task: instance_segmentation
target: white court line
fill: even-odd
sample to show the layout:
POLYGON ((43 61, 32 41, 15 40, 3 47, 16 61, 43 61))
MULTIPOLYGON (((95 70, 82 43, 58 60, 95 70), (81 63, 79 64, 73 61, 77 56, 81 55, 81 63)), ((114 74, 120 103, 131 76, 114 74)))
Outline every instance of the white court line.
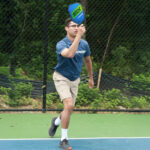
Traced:
MULTIPOLYGON (((150 139, 150 137, 94 137, 96 138, 69 138, 69 140, 89 140, 90 139, 90 140, 105 139, 150 139)), ((53 140, 51 141, 56 140, 60 140, 60 138, 24 138, 22 139, 0 139, 0 141, 13 141, 18 140, 19 141, 28 140, 26 141, 31 140, 38 140, 36 141, 43 140, 41 141, 46 140, 53 140)))

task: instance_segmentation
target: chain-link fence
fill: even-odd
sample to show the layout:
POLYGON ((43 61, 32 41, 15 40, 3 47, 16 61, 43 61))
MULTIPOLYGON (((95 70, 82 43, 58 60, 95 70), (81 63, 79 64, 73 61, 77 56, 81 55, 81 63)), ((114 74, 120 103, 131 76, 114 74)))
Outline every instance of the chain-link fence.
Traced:
MULTIPOLYGON (((95 85, 96 86, 100 87, 103 98, 105 97, 104 93, 108 90, 112 91, 114 89, 119 89, 119 96, 121 95, 119 106, 125 101, 133 101, 141 106, 135 105, 134 107, 141 110, 144 108, 149 111, 150 101, 150 47, 150 42, 149 38, 150 32, 150 1, 146 0, 121 0, 96 0, 92 1, 86 0, 61 0, 57 1, 53 0, 1 0, 0 3, 0 59, 0 108, 3 110, 13 109, 18 110, 46 110, 46 108, 51 108, 51 110, 58 110, 62 108, 62 105, 55 99, 59 99, 57 93, 51 93, 56 91, 52 79, 53 68, 54 68, 57 62, 56 53, 56 43, 66 35, 64 28, 65 19, 69 17, 68 8, 69 4, 77 2, 81 3, 84 9, 86 16, 84 23, 86 27, 87 31, 84 38, 88 41, 92 54, 95 85), (100 71, 102 71, 102 76, 100 71), (136 101, 136 96, 138 97, 136 101)), ((83 82, 88 80, 84 66, 81 78, 83 82)), ((101 107, 91 107, 96 109, 103 108, 120 108, 118 107, 105 107, 104 105, 101 107)), ((109 94, 109 102, 112 99, 119 99, 109 94)), ((100 102, 93 102, 92 106, 100 102)), ((122 105, 126 108, 130 108, 131 107, 122 105)), ((101 104, 105 102, 100 100, 101 104)))

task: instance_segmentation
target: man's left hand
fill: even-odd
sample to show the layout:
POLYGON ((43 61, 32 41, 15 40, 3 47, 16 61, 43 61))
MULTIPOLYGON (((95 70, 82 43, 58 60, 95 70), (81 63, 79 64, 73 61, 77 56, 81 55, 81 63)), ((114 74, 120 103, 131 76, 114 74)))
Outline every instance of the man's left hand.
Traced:
POLYGON ((92 89, 93 89, 94 85, 94 82, 93 78, 90 78, 89 81, 89 88, 92 89))

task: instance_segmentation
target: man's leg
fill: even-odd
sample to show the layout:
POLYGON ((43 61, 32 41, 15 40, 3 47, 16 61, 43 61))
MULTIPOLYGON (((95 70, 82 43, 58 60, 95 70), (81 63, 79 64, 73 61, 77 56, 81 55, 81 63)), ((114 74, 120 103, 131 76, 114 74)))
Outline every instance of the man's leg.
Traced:
POLYGON ((72 98, 65 98, 64 100, 63 98, 64 109, 61 113, 61 127, 62 125, 61 134, 61 140, 59 144, 59 147, 66 150, 72 150, 71 146, 69 145, 68 138, 68 130, 70 119, 70 117, 72 113, 74 107, 72 98))
MULTIPOLYGON (((60 97, 61 101, 62 101, 69 98, 69 97, 71 98, 72 96, 70 92, 70 81, 66 78, 57 72, 54 72, 53 77, 54 83, 57 91, 60 97)), ((55 117, 52 119, 51 126, 49 130, 49 134, 50 136, 54 136, 60 123, 61 123, 61 114, 59 117, 55 117)))
POLYGON ((67 98, 63 100, 64 108, 64 109, 61 113, 61 121, 62 131, 62 135, 61 140, 66 139, 64 138, 68 139, 67 130, 69 126, 70 118, 71 115, 74 107, 72 98, 67 98))

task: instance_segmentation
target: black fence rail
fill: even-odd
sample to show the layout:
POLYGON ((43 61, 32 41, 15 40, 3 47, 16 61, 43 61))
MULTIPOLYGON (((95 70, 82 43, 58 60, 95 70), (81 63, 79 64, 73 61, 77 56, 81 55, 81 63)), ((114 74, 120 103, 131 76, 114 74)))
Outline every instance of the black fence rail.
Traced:
MULTIPOLYGON (((23 83, 27 83, 25 84, 30 83, 32 84, 32 88, 31 97, 34 98, 38 98, 43 96, 43 81, 26 80, 24 79, 13 79, 8 77, 4 75, 0 75, 0 86, 2 86, 8 88, 13 88, 12 85, 13 87, 12 83, 13 83, 17 84, 21 82, 23 83)), ((56 91, 53 81, 49 81, 48 83, 47 81, 47 93, 54 92, 56 91)))
MULTIPOLYGON (((126 94, 129 96, 150 96, 150 90, 146 90, 149 88, 150 88, 150 84, 148 83, 138 82, 134 82, 129 80, 114 76, 110 74, 108 74, 104 72, 102 74, 101 84, 100 89, 103 90, 107 90, 115 88, 116 89, 120 89, 123 93, 127 92, 126 94), (142 90, 141 88, 144 84, 145 85, 145 89, 143 88, 142 90)), ((98 77, 98 74, 97 75, 98 77)))
MULTIPOLYGON (((150 84, 148 84, 139 82, 135 82, 125 79, 120 78, 115 76, 110 75, 112 74, 108 74, 104 72, 102 74, 101 81, 100 90, 110 90, 114 88, 116 89, 120 89, 123 93, 125 88, 126 89, 128 93, 126 93, 130 96, 136 95, 137 96, 150 96, 150 90, 141 90, 137 88, 140 87, 144 84, 147 88, 149 87, 150 89, 150 84)), ((35 98, 42 97, 43 93, 43 82, 41 81, 28 80, 22 79, 14 79, 10 78, 5 75, 0 75, 0 86, 2 86, 8 88, 12 88, 12 83, 13 83, 17 84, 21 82, 26 83, 31 83, 33 88, 32 90, 31 97, 35 98)), ((52 92, 56 92, 55 86, 53 81, 47 81, 47 94, 52 92)), ((88 83, 88 76, 81 76, 81 84, 84 83, 88 83)), ((94 73, 94 77, 95 87, 97 86, 98 73, 94 73)))

